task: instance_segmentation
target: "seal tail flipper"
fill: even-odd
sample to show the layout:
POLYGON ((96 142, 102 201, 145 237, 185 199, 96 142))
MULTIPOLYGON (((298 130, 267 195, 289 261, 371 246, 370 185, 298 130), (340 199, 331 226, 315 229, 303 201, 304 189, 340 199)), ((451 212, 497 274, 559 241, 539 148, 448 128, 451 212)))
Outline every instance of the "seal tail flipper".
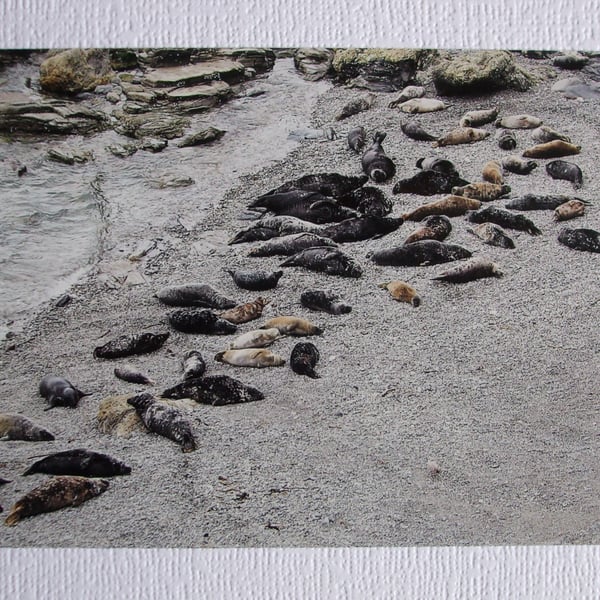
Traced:
POLYGON ((32 474, 39 472, 37 469, 37 467, 39 463, 39 461, 29 467, 22 475, 24 476, 32 474))
POLYGON ((320 375, 316 373, 313 369, 308 369, 306 373, 307 376, 311 378, 316 379, 320 378, 320 375))
POLYGON ((12 508, 5 520, 6 525, 10 526, 14 526, 21 518, 21 514, 23 510, 23 505, 18 501, 12 508))

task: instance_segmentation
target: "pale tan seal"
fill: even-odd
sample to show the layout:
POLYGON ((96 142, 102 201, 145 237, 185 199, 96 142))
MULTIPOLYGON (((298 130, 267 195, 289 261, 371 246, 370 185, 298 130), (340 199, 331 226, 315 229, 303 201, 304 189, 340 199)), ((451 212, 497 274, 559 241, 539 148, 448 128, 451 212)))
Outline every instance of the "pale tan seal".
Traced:
POLYGON ((235 366, 246 367, 263 368, 273 366, 281 366, 285 364, 285 360, 280 356, 264 348, 246 348, 244 349, 231 349, 217 353, 214 357, 216 361, 229 364, 235 366))
POLYGON ((387 289, 395 300, 412 304, 413 307, 419 307, 421 300, 416 290, 406 282, 398 280, 386 282, 377 285, 383 289, 387 289))
POLYGON ((461 127, 453 130, 436 141, 432 143, 432 147, 442 147, 452 145, 468 144, 483 140, 489 136, 490 132, 483 129, 479 129, 470 127, 461 127))
POLYGON ((322 329, 316 326, 309 321, 305 319, 293 316, 279 316, 269 320, 260 327, 263 329, 277 328, 282 334, 297 336, 316 335, 320 335, 323 331, 322 329))

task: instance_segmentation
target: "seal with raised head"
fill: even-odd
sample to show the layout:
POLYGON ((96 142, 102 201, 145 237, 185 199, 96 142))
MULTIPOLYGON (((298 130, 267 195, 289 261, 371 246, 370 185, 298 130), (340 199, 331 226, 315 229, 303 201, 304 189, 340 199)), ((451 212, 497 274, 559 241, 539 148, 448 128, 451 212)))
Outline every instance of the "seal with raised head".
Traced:
POLYGON ((570 181, 573 185, 573 189, 580 189, 583 184, 583 174, 579 166, 570 162, 562 160, 555 160, 547 163, 546 168, 547 173, 554 179, 558 179, 570 181))
POLYGON ((217 316, 217 315, 208 309, 183 309, 171 312, 168 316, 169 322, 172 327, 178 331, 185 333, 196 334, 221 335, 228 335, 237 331, 237 326, 230 322, 217 316))
POLYGON ((406 113, 415 114, 434 112, 446 109, 447 105, 442 101, 432 98, 425 98, 421 97, 419 98, 414 98, 406 101, 398 105, 399 110, 406 113))
POLYGON ((352 306, 340 301, 340 296, 332 291, 326 290, 309 290, 302 292, 300 297, 300 301, 303 306, 311 310, 327 312, 334 315, 346 314, 352 311, 352 306))
POLYGON ((401 216, 406 220, 419 221, 428 216, 435 215, 445 215, 451 217, 463 215, 468 211, 478 209, 481 205, 481 201, 461 196, 450 195, 440 200, 428 203, 420 206, 408 213, 401 216))
POLYGON ((160 348, 168 338, 170 334, 169 332, 157 334, 146 332, 141 334, 127 335, 123 335, 108 342, 102 346, 96 347, 93 353, 95 358, 111 359, 125 357, 137 354, 143 354, 152 352, 160 348))
POLYGON ((374 93, 370 93, 363 97, 352 100, 342 108, 341 112, 336 115, 335 120, 338 121, 342 120, 354 115, 368 110, 373 106, 376 96, 374 93))
POLYGON ((403 121, 401 124, 401 129, 404 134, 408 137, 417 141, 435 141, 438 137, 428 133, 420 124, 415 121, 403 121))
POLYGON ((330 197, 339 198, 344 196, 356 189, 361 187, 368 181, 368 177, 363 175, 357 176, 347 176, 336 173, 324 172, 322 173, 308 174, 287 182, 261 196, 261 199, 268 195, 276 194, 293 190, 303 190, 317 192, 330 197))
POLYGON ((455 283, 464 283, 478 279, 492 277, 502 277, 503 273, 499 269, 497 264, 485 259, 479 258, 454 267, 443 272, 439 275, 432 278, 434 280, 455 283))
POLYGON ((45 473, 55 475, 71 475, 89 477, 109 477, 121 475, 127 475, 131 473, 131 468, 117 459, 108 455, 83 449, 74 449, 51 454, 37 461, 26 470, 22 475, 29 475, 35 473, 45 473))
POLYGON ((381 217, 388 215, 393 210, 392 202, 388 200, 382 190, 371 186, 364 186, 353 191, 348 195, 338 200, 339 203, 358 212, 360 214, 381 217))
POLYGON ((596 253, 600 253, 600 232, 586 228, 574 229, 564 228, 559 232, 558 241, 562 244, 570 248, 581 251, 586 251, 596 253))
POLYGON ((529 193, 511 200, 504 206, 509 209, 524 211, 537 210, 553 210, 562 204, 572 199, 570 196, 562 195, 542 195, 529 193))
POLYGON ((148 430, 171 440, 177 443, 181 446, 183 452, 191 452, 196 450, 196 443, 191 424, 181 411, 174 407, 159 403, 151 394, 145 393, 134 396, 128 399, 127 403, 134 407, 138 415, 148 430))
POLYGON ((275 366, 281 366, 285 364, 285 360, 280 356, 264 348, 246 348, 242 349, 230 349, 217 353, 213 358, 218 362, 229 364, 234 366, 260 368, 275 366))
POLYGON ((200 352, 196 350, 191 350, 184 355, 182 361, 183 379, 185 380, 192 379, 203 376, 206 370, 206 364, 200 352))
POLYGON ((153 385, 155 382, 149 378, 142 372, 132 365, 127 364, 115 367, 114 372, 115 376, 120 379, 127 382, 132 383, 148 385, 153 385))
POLYGON ((502 185, 504 181, 503 177, 502 168, 501 164, 497 160, 492 160, 485 163, 482 172, 482 177, 485 181, 493 184, 502 185))
POLYGON ((336 248, 324 247, 313 247, 300 252, 290 257, 279 265, 284 267, 293 266, 300 266, 316 272, 322 272, 329 275, 357 278, 362 276, 362 269, 355 263, 353 259, 336 248))
POLYGON ((362 150, 366 142, 366 133, 364 127, 360 126, 350 130, 347 137, 348 145, 355 153, 360 153, 362 150))
POLYGON ((277 328, 272 328, 268 329, 262 329, 250 331, 243 334, 234 339, 230 346, 231 349, 262 348, 270 345, 275 341, 283 336, 277 328))
POLYGON ((215 375, 186 380, 164 391, 160 396, 173 399, 189 398, 199 403, 214 406, 218 406, 264 400, 264 395, 259 390, 227 375, 215 375))
POLYGON ((298 342, 292 350, 290 358, 290 365, 293 371, 300 375, 305 375, 313 379, 320 378, 314 369, 320 357, 319 351, 315 345, 309 342, 298 342))
POLYGON ((536 117, 529 115, 524 114, 520 115, 509 115, 495 121, 495 126, 507 129, 533 129, 542 125, 542 120, 536 117))
POLYGON ((156 297, 163 303, 170 306, 189 306, 219 309, 223 310, 232 307, 236 305, 236 301, 226 297, 221 294, 211 286, 206 284, 200 284, 190 283, 186 284, 164 287, 156 293, 156 297))
POLYGON ((397 181, 392 190, 393 194, 408 193, 429 196, 444 193, 449 193, 453 187, 465 185, 469 183, 455 174, 450 174, 435 170, 428 169, 426 170, 421 170, 411 177, 397 181))
POLYGON ((452 194, 486 202, 498 199, 508 194, 511 190, 510 186, 504 184, 500 185, 488 182, 477 182, 463 186, 459 186, 452 188, 452 194))
POLYGON ((0 438, 4 438, 8 440, 35 441, 51 441, 55 439, 54 435, 44 428, 40 427, 24 416, 11 414, 0 413, 0 438))
POLYGON ((398 105, 413 99, 416 98, 421 98, 425 95, 425 91, 424 87, 420 86, 406 86, 402 91, 398 98, 394 100, 388 104, 388 108, 396 108, 398 105))
POLYGON ((514 241, 507 235, 501 227, 493 223, 485 222, 474 228, 467 228, 467 231, 477 236, 487 244, 500 247, 507 249, 514 249, 515 247, 514 241))
POLYGON ((502 164, 503 168, 512 173, 523 175, 529 174, 533 169, 537 168, 538 164, 534 161, 529 161, 523 159, 517 155, 511 155, 502 159, 502 164))
POLYGON ((283 274, 283 271, 268 272, 264 271, 246 271, 240 270, 224 269, 233 279, 236 285, 241 288, 252 291, 263 291, 271 289, 277 286, 279 280, 283 274))
POLYGON ((555 140, 561 140, 567 142, 571 142, 571 138, 555 130, 550 127, 545 125, 541 125, 541 126, 535 129, 531 133, 531 137, 533 141, 539 144, 549 142, 555 140))
POLYGON ((39 392, 41 396, 45 398, 49 406, 46 410, 59 406, 75 408, 81 398, 92 394, 83 392, 78 389, 65 378, 52 375, 48 375, 43 377, 39 385, 39 392))
POLYGON ((57 510, 71 506, 75 507, 92 498, 101 494, 109 488, 108 480, 75 476, 54 476, 29 492, 14 504, 4 522, 11 527, 23 518, 57 510))
POLYGON ((469 127, 461 127, 453 130, 444 136, 441 137, 431 144, 434 147, 442 147, 452 145, 469 144, 486 139, 491 134, 487 130, 469 127))
POLYGON ((363 170, 374 182, 382 183, 390 179, 395 175, 396 169, 395 165, 391 159, 386 155, 381 145, 387 134, 384 132, 376 132, 373 139, 373 142, 363 155, 361 161, 363 170))
POLYGON ((266 300, 262 297, 258 297, 253 301, 248 302, 219 314, 221 318, 235 324, 245 323, 258 318, 262 315, 264 307, 270 303, 270 300, 266 300))
POLYGON ((557 221, 563 221, 572 219, 578 217, 583 216, 585 212, 585 205, 582 201, 576 200, 570 200, 558 206, 554 211, 554 219, 557 221))
POLYGON ((513 150, 517 147, 517 142, 515 134, 511 131, 506 129, 499 129, 496 135, 497 142, 499 147, 504 150, 513 150))
POLYGON ((468 218, 470 222, 479 224, 487 222, 491 222, 506 228, 524 231, 532 235, 539 235, 543 232, 537 228, 533 222, 522 215, 518 215, 506 210, 501 209, 489 206, 483 209, 469 213, 468 218))
POLYGON ((383 289, 387 289, 392 297, 399 302, 404 302, 412 304, 413 307, 418 307, 421 303, 421 299, 415 289, 406 282, 398 280, 386 282, 377 285, 383 289))
POLYGON ((462 127, 478 127, 490 123, 495 120, 499 112, 498 108, 493 108, 491 109, 485 109, 469 111, 460 119, 459 125, 462 127))
POLYGON ((338 243, 355 242, 373 238, 378 238, 397 230, 403 224, 404 220, 400 217, 395 218, 371 216, 360 216, 360 217, 348 219, 339 223, 326 227, 322 232, 323 235, 338 243))
POLYGON ((435 240, 422 240, 401 246, 380 250, 371 254, 370 259, 378 265, 387 266, 423 266, 449 262, 471 257, 472 253, 468 250, 460 246, 449 244, 435 240))
MULTIPOLYGON (((294 234, 278 237, 250 250, 248 256, 258 257, 273 256, 289 256, 308 248, 318 246, 336 246, 335 242, 327 236, 303 232, 305 233, 294 234)), ((328 229, 324 228, 323 232, 328 229)))
POLYGON ((423 226, 413 232, 405 239, 404 243, 407 244, 417 241, 427 239, 432 239, 442 241, 449 235, 452 230, 452 226, 450 220, 444 215, 432 215, 426 219, 423 226))
POLYGON ((272 318, 262 325, 261 329, 277 328, 282 334, 294 336, 302 336, 321 335, 323 330, 309 321, 299 317, 285 315, 272 318))
POLYGON ((431 170, 450 175, 454 175, 458 177, 459 173, 454 164, 450 160, 435 156, 419 158, 416 162, 416 167, 425 170, 431 170))
POLYGON ((546 143, 539 144, 525 150, 522 154, 523 157, 532 158, 557 158, 570 155, 580 154, 581 146, 560 140, 554 140, 546 143))

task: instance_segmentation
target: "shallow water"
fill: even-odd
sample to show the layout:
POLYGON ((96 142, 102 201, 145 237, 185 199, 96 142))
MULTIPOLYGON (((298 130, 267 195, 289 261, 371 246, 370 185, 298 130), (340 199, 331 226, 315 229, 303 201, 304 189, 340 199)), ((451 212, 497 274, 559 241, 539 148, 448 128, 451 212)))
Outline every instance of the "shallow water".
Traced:
MULTIPOLYGON (((67 138, 38 139, 30 142, 4 140, 0 145, 0 337, 6 335, 12 321, 22 316, 25 311, 61 294, 96 264, 102 253, 104 238, 112 220, 118 218, 120 230, 128 230, 133 240, 140 220, 150 221, 157 231, 172 217, 168 210, 169 198, 188 199, 195 210, 191 220, 199 221, 205 213, 241 176, 255 171, 285 157, 299 142, 287 138, 294 128, 308 126, 314 102, 331 84, 306 82, 297 75, 291 59, 278 59, 271 73, 245 84, 246 92, 257 88, 264 91, 262 95, 239 97, 216 109, 191 117, 192 123, 186 134, 210 125, 227 131, 219 142, 204 146, 179 149, 173 139, 163 152, 157 154, 141 151, 127 158, 116 158, 105 149, 107 145, 132 143, 130 139, 109 130, 91 137, 71 136, 67 138), (66 165, 49 160, 46 155, 49 148, 65 146, 93 151, 96 160, 84 164, 66 165), (187 188, 154 189, 148 185, 150 178, 168 175, 192 178, 195 183, 187 188), (20 178, 16 172, 20 165, 27 165, 27 173, 20 178)), ((32 77, 35 89, 37 69, 36 65, 18 64, 3 70, 0 79, 7 79, 0 91, 25 90, 25 77, 32 77)), ((87 101, 97 107, 100 100, 95 98, 87 101)), ((114 107, 105 103, 106 111, 114 107)))

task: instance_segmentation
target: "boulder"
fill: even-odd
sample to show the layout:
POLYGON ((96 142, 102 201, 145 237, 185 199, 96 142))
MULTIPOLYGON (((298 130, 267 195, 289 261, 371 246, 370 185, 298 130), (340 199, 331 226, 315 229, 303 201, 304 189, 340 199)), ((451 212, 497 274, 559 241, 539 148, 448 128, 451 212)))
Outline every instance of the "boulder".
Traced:
POLYGON ((195 64, 176 67, 157 68, 150 71, 144 76, 142 84, 152 87, 182 87, 191 86, 213 80, 221 80, 231 83, 236 83, 244 80, 245 67, 241 63, 224 58, 218 58, 195 64))
POLYGON ((465 51, 457 53, 448 53, 444 56, 437 59, 431 69, 431 75, 438 94, 443 95, 465 95, 491 92, 503 89, 514 89, 520 91, 527 91, 536 80, 535 76, 517 65, 511 53, 507 51, 465 51))
POLYGON ((233 95, 233 90, 227 83, 223 81, 214 80, 209 82, 194 86, 188 87, 174 88, 166 93, 166 99, 170 101, 178 104, 177 109, 180 112, 192 113, 199 112, 206 110, 220 104, 233 95))
POLYGON ((109 49, 109 57, 111 68, 116 71, 132 69, 138 68, 138 57, 135 51, 130 49, 109 49))
POLYGON ((71 49, 56 54, 44 60, 40 66, 40 86, 46 91, 66 95, 73 95, 86 91, 92 91, 99 85, 109 83, 114 74, 111 68, 108 50, 94 49, 71 49))
POLYGON ((242 64, 247 68, 253 69, 258 73, 263 73, 271 70, 275 62, 275 54, 273 50, 264 48, 236 48, 234 49, 220 49, 216 50, 215 55, 231 59, 242 64))
POLYGON ((295 68, 301 73, 304 78, 310 81, 315 81, 321 79, 331 73, 331 68, 334 52, 331 50, 319 48, 299 48, 294 52, 293 56, 295 68))
POLYGON ((117 132, 130 137, 141 139, 147 137, 154 137, 170 139, 182 136, 185 128, 189 127, 190 121, 188 118, 157 112, 139 114, 128 114, 115 111, 114 115, 119 119, 119 124, 114 128, 117 132))
POLYGON ((185 137, 178 143, 178 147, 182 148, 185 147, 189 147, 208 143, 220 139, 226 132, 213 127, 208 127, 208 128, 185 137))
POLYGON ((147 49, 140 49, 137 54, 137 59, 141 65, 153 68, 174 66, 181 65, 186 65, 190 63, 190 60, 196 49, 190 48, 149 48, 147 49))

